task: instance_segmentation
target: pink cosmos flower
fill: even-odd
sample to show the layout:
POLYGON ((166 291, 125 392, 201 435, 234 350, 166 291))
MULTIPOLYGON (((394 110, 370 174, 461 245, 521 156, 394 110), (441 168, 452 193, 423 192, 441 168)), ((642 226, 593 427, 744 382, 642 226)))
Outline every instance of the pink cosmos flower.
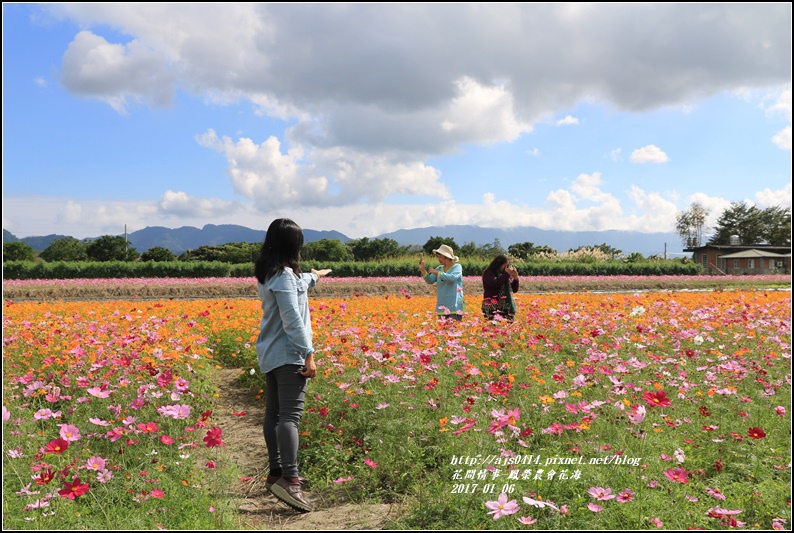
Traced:
POLYGON ((156 488, 151 491, 151 497, 156 498, 164 498, 165 494, 163 493, 165 492, 160 489, 156 489, 156 488))
POLYGON ((98 387, 93 387, 86 389, 86 392, 98 398, 108 398, 111 394, 111 390, 104 390, 100 387, 96 386, 98 387))
POLYGON ((101 457, 97 456, 92 456, 86 461, 85 468, 89 470, 100 471, 105 469, 106 463, 105 459, 101 457))
POLYGON ((33 418, 36 420, 46 420, 52 417, 52 412, 51 410, 47 408, 42 408, 44 409, 40 409, 34 413, 33 418))
POLYGON ((174 443, 175 441, 171 436, 165 435, 161 435, 160 440, 161 442, 166 445, 170 445, 174 443))
POLYGON ((781 417, 785 417, 787 412, 785 407, 780 405, 776 407, 775 406, 774 410, 777 415, 781 417))
POLYGON ((516 513, 519 508, 519 506, 516 500, 512 500, 508 501, 508 497, 506 493, 501 493, 498 497, 496 501, 489 501, 485 503, 486 507, 491 510, 487 514, 493 515, 493 519, 496 520, 502 517, 516 513))
POLYGON ((663 472, 663 475, 672 481, 687 484, 689 481, 688 477, 689 473, 688 471, 681 467, 678 467, 674 469, 669 469, 663 472))
POLYGON ((651 518, 650 521, 656 528, 662 528, 663 526, 663 522, 657 517, 653 517, 655 518, 651 518))
POLYGON ((707 488, 705 489, 706 493, 715 498, 720 500, 724 500, 727 498, 726 497, 719 489, 707 488))
POLYGON ((6 422, 10 420, 10 412, 4 404, 2 407, 2 418, 3 422, 6 422))
POLYGON ((595 513, 601 512, 603 510, 603 506, 593 503, 588 503, 587 506, 589 510, 595 513))
POLYGON ((346 477, 341 477, 335 480, 334 481, 335 484, 339 484, 344 483, 350 481, 354 479, 353 476, 350 476, 346 477))
POLYGON ((627 503, 633 501, 634 496, 635 494, 630 489, 626 488, 617 497, 616 501, 623 503, 627 503))
POLYGON ((611 489, 609 488, 595 487, 591 487, 588 492, 589 495, 597 500, 601 501, 605 501, 610 500, 616 498, 611 489))
POLYGON ((378 467, 378 463, 374 461, 368 457, 365 457, 363 462, 372 468, 375 469, 378 467))
POLYGON ((524 525, 531 525, 537 522, 537 519, 535 519, 530 516, 523 516, 518 518, 518 521, 524 525))
POLYGON ((639 405, 632 406, 632 413, 627 415, 630 422, 635 425, 641 423, 645 419, 646 415, 646 407, 639 405))

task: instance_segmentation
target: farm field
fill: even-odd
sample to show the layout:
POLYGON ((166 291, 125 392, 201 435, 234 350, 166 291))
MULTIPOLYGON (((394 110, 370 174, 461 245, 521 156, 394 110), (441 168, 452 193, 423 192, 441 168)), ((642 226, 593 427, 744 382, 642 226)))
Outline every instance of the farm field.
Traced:
POLYGON ((789 290, 732 289, 687 291, 518 293, 516 322, 487 321, 480 316, 478 291, 467 292, 468 315, 461 324, 439 324, 432 315, 433 291, 409 281, 377 296, 343 287, 338 294, 315 294, 311 302, 319 373, 309 386, 299 459, 318 510, 301 516, 280 505, 261 487, 266 465, 261 426, 263 380, 256 369, 254 348, 260 311, 256 297, 163 298, 27 301, 10 299, 4 282, 3 475, 5 529, 378 529, 791 529, 791 297, 789 290))

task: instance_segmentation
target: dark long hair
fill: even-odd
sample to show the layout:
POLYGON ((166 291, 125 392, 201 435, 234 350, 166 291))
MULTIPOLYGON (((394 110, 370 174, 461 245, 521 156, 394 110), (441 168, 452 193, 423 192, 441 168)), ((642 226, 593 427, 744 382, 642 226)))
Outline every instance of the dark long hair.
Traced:
POLYGON ((268 229, 255 266, 255 276, 259 282, 264 284, 267 278, 278 274, 287 267, 291 268, 295 273, 300 274, 300 253, 304 240, 303 230, 293 221, 286 218, 273 220, 268 229))
POLYGON ((494 272, 495 275, 499 275, 501 267, 505 264, 509 262, 509 258, 504 254, 498 254, 492 261, 489 265, 483 272, 483 275, 490 270, 494 272))

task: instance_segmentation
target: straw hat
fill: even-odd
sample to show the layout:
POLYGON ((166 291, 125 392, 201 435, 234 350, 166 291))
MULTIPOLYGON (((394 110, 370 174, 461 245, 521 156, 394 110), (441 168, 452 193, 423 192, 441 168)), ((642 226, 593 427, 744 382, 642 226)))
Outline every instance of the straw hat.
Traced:
POLYGON ((448 258, 456 262, 460 261, 458 257, 454 255, 453 249, 449 246, 443 243, 440 247, 432 252, 435 254, 439 254, 448 258))

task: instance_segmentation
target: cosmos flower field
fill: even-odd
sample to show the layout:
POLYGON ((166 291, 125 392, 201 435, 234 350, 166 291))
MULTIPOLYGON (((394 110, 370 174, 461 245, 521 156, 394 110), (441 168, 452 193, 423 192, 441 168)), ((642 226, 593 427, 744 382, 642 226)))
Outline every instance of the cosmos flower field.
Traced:
MULTIPOLYGON (((406 529, 791 529, 791 291, 738 290, 707 292, 650 292, 631 294, 517 294, 518 316, 514 322, 485 320, 479 313, 479 297, 467 296, 467 314, 462 322, 440 323, 432 314, 434 299, 425 294, 315 298, 311 300, 318 375, 310 384, 302 426, 300 460, 314 491, 342 492, 352 501, 402 502, 406 511, 390 527, 406 529)), ((211 376, 218 366, 240 368, 240 384, 256 394, 263 386, 253 346, 261 313, 257 299, 237 299, 65 302, 3 302, 3 526, 14 529, 110 528, 122 518, 127 529, 233 529, 217 474, 223 467, 224 428, 215 422, 211 376)))

